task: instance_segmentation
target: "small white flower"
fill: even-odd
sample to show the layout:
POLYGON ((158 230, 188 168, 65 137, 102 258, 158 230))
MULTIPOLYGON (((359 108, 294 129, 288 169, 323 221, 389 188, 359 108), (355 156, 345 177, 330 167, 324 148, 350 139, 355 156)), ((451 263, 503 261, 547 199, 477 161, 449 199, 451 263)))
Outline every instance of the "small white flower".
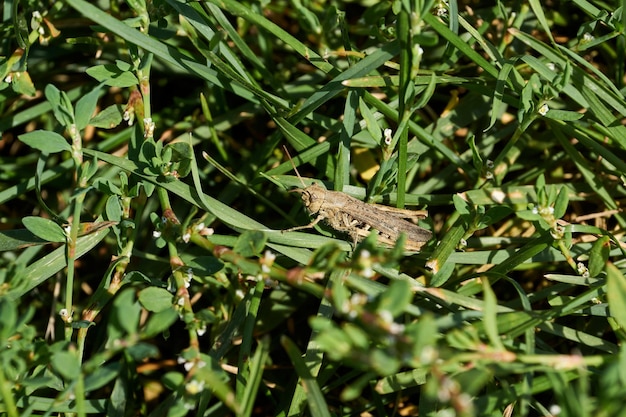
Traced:
POLYGON ((548 112, 550 110, 548 105, 547 104, 543 104, 538 111, 538 112, 541 116, 545 116, 548 112))
POLYGON ((161 237, 161 232, 156 230, 154 231, 153 232, 153 236, 156 240, 157 239, 161 237))
POLYGON ((499 190, 495 190, 491 192, 491 196, 492 200, 496 202, 501 204, 502 203, 505 201, 506 195, 503 191, 499 190))
POLYGON ((268 263, 270 262, 274 262, 275 258, 276 260, 276 255, 269 250, 266 250, 264 253, 264 258, 268 263))
POLYGON ((382 310, 381 312, 380 310, 379 316, 381 319, 382 320, 387 323, 392 323, 393 321, 393 316, 390 311, 386 310, 382 310))
POLYGON ((392 129, 388 128, 384 130, 384 141, 387 146, 391 145, 393 139, 392 136, 392 129))
POLYGON ((431 346, 425 346, 420 353, 419 359, 420 358, 420 363, 428 364, 433 363, 438 357, 438 353, 436 349, 435 349, 431 346))
POLYGON ((189 381, 185 386, 186 392, 192 395, 198 394, 204 390, 204 383, 203 381, 199 381, 194 379, 194 380, 189 381))
POLYGON ((547 68, 551 71, 555 71, 556 69, 556 65, 552 62, 550 62, 546 64, 547 68))
POLYGON ((420 45, 415 45, 414 50, 414 52, 417 57, 421 57, 422 56, 424 51, 423 50, 420 45))
POLYGON ((586 42, 589 42, 595 39, 593 35, 589 33, 585 33, 583 36, 583 40, 586 42))
POLYGON ((589 271, 585 264, 581 262, 580 261, 577 265, 577 270, 578 272, 581 276, 586 278, 590 276, 589 271))
POLYGON ((366 303, 367 301, 367 296, 361 293, 354 293, 350 298, 350 299, 349 303, 354 306, 358 305, 362 305, 366 303))
POLYGON ((271 267, 276 259, 276 255, 269 250, 266 250, 264 253, 263 258, 260 259, 262 273, 268 274, 271 270, 271 267))
POLYGON ((185 288, 189 288, 191 281, 193 277, 193 270, 192 268, 188 268, 186 272, 186 277, 185 275, 184 282, 185 288))
POLYGON ((145 132, 144 133, 144 137, 153 137, 154 135, 155 127, 155 123, 151 120, 153 119, 149 117, 144 119, 144 128, 145 132))
POLYGON ((185 233, 184 235, 183 233, 182 240, 186 243, 188 243, 190 240, 191 234, 189 233, 185 233))
POLYGON ((560 414, 561 412, 561 407, 555 404, 550 406, 549 411, 550 412, 552 416, 556 416, 560 414))
POLYGON ((59 314, 62 320, 66 323, 70 323, 73 321, 72 317, 72 313, 67 310, 67 309, 64 308, 59 311, 59 314))
POLYGON ((394 335, 402 334, 401 333, 405 331, 405 327, 403 324, 397 323, 394 322, 389 325, 389 332, 394 335))

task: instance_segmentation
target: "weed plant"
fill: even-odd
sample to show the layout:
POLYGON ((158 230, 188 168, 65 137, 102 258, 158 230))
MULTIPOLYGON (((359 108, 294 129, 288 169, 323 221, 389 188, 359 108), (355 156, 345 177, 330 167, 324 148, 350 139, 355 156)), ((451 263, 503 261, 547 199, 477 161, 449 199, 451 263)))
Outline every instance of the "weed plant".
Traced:
POLYGON ((209 416, 623 416, 626 393, 626 286, 624 253, 626 149, 624 82, 626 13, 619 2, 442 2, 419 0, 146 1, 3 1, 0 43, 0 207, 2 211, 0 289, 0 409, 4 415, 209 416), (359 243, 321 224, 309 230, 282 232, 311 221, 293 188, 302 186, 284 149, 288 149, 306 185, 314 180, 367 202, 430 212, 420 224, 435 235, 419 253, 406 253, 402 237, 391 249, 378 244, 375 232, 359 243))

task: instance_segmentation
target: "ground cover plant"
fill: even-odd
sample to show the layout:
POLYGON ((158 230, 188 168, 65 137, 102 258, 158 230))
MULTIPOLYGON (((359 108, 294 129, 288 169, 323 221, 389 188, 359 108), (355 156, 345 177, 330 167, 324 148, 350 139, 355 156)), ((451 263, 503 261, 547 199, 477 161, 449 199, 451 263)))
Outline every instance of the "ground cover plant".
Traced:
POLYGON ((83 1, 46 2, 2 2, 0 81, 0 200, 2 211, 0 289, 0 409, 4 415, 210 416, 291 415, 336 416, 619 416, 626 393, 626 285, 623 241, 626 139, 624 87, 625 15, 619 2, 444 2, 411 0, 377 1, 83 1), (348 223, 367 237, 359 241, 321 222, 307 230, 285 231, 312 222, 298 191, 314 182, 371 204, 430 212, 418 225, 434 235, 417 253, 404 233, 390 245, 381 245, 376 224, 348 223))

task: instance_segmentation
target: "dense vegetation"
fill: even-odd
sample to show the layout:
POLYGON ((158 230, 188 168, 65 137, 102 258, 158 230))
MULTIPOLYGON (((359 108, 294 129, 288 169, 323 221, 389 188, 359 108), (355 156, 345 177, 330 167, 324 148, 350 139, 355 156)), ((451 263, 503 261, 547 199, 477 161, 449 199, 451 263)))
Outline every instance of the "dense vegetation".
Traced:
POLYGON ((617 2, 441 2, 413 0, 146 1, 3 1, 0 43, 0 200, 2 212, 0 288, 0 410, 7 415, 208 416, 234 415, 393 416, 620 416, 626 396, 626 293, 623 200, 626 194, 625 14, 617 2), (311 221, 295 188, 304 186, 292 167, 296 165, 306 187, 313 180, 367 202, 430 212, 418 224, 435 235, 419 252, 405 252, 406 234, 391 246, 381 245, 372 220, 372 233, 360 242, 321 223, 307 230, 284 231, 311 221))

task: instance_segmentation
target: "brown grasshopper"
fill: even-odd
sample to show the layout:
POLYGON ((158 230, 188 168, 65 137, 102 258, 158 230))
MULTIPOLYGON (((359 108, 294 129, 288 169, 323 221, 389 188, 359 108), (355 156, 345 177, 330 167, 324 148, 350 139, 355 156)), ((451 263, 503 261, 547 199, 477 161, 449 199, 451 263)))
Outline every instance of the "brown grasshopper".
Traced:
MULTIPOLYGON (((285 230, 291 231, 311 228, 322 220, 337 231, 348 234, 356 242, 366 238, 373 228, 379 232, 378 241, 385 246, 393 246, 402 233, 406 234, 405 250, 410 251, 419 251, 425 243, 431 239, 432 233, 407 220, 409 218, 427 218, 427 212, 406 210, 375 204, 365 203, 342 192, 330 191, 315 183, 307 187, 293 190, 302 194, 302 200, 309 214, 316 217, 310 224, 285 230)), ((298 177, 302 180, 296 170, 298 177)))

